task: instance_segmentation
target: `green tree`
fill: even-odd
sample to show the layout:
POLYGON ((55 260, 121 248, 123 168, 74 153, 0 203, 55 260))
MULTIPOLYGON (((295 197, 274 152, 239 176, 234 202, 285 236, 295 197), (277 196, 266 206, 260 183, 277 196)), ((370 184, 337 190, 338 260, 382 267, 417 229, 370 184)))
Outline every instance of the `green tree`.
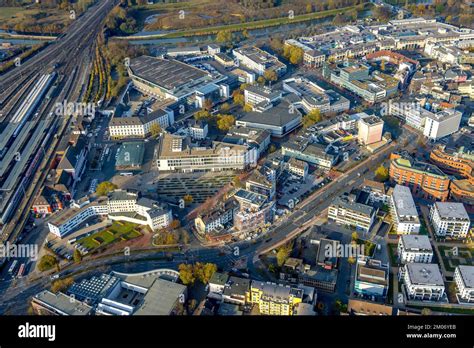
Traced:
POLYGON ((180 264, 178 268, 179 272, 179 275, 180 279, 184 285, 193 285, 196 279, 194 275, 194 272, 193 265, 189 264, 180 264))
POLYGON ((253 109, 251 105, 247 104, 245 104, 243 108, 243 111, 246 112, 251 112, 253 109))
POLYGON ((290 51, 290 55, 289 59, 290 63, 295 65, 300 64, 303 60, 304 52, 302 48, 298 47, 292 47, 290 51))
POLYGON ((243 106, 245 103, 245 98, 242 92, 238 91, 234 91, 233 96, 233 100, 234 104, 243 106))
POLYGON ((97 186, 96 190, 96 194, 100 196, 105 196, 110 192, 118 188, 118 186, 110 182, 106 181, 104 181, 97 186))
POLYGON ((230 31, 219 31, 216 36, 216 41, 220 43, 227 44, 229 44, 231 41, 232 43, 232 32, 230 31))
POLYGON ((81 252, 77 249, 75 249, 73 254, 73 258, 75 263, 80 263, 82 260, 82 256, 81 252))
POLYGON ((211 115, 209 111, 203 110, 197 111, 194 115, 195 120, 206 120, 206 121, 210 119, 211 117, 211 115))
POLYGON ((269 147, 269 148, 268 152, 271 153, 275 152, 277 149, 275 145, 273 144, 272 143, 269 147))
POLYGON ((385 166, 381 165, 376 169, 375 174, 375 178, 377 181, 384 182, 388 180, 389 176, 389 170, 385 166))
POLYGON ((227 103, 223 103, 221 106, 221 110, 222 112, 226 112, 230 110, 230 107, 229 103, 225 102, 227 103))
POLYGON ((55 256, 48 254, 45 255, 41 257, 39 264, 38 262, 38 269, 43 272, 51 269, 57 265, 59 264, 57 259, 55 256))
POLYGON ((351 235, 352 242, 353 241, 357 241, 359 237, 357 232, 353 232, 351 235))
POLYGON ((257 78, 257 82, 258 84, 263 86, 264 85, 266 81, 264 76, 260 76, 257 78))

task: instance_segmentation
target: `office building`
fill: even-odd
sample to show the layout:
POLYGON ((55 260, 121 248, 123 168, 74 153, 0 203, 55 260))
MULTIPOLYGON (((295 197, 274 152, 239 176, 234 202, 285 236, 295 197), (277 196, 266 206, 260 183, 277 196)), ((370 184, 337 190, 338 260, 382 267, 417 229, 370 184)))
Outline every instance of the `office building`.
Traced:
POLYGON ((358 124, 358 133, 357 137, 359 142, 364 145, 369 145, 378 142, 382 140, 384 122, 381 118, 374 116, 370 116, 363 118, 359 119, 358 124))
POLYGON ((328 219, 340 224, 363 231, 368 232, 372 226, 375 218, 376 211, 373 207, 357 202, 354 194, 346 194, 336 198, 328 208, 328 219))
POLYGON ((358 294, 369 296, 373 296, 377 299, 382 299, 387 295, 389 284, 389 269, 388 265, 382 263, 380 260, 372 259, 366 256, 361 256, 357 258, 356 267, 356 271, 354 287, 354 291, 358 294))

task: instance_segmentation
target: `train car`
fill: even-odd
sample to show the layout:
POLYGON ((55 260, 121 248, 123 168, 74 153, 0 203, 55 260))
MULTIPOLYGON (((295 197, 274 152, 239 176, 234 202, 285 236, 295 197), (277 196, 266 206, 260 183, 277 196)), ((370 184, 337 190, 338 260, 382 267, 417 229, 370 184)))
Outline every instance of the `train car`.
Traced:
POLYGON ((17 278, 19 278, 23 277, 24 271, 25 273, 26 263, 22 263, 20 266, 19 270, 17 274, 17 278))
POLYGON ((15 270, 17 265, 18 265, 18 261, 16 260, 14 260, 10 267, 8 271, 9 274, 13 274, 15 270))

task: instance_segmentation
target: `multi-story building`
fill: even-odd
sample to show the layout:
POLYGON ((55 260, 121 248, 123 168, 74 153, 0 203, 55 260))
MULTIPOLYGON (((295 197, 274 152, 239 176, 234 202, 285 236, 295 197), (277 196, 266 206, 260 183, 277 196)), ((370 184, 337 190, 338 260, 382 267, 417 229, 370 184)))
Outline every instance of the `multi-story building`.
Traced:
POLYGON ((390 200, 390 206, 391 214, 395 230, 399 234, 415 234, 419 233, 421 225, 420 222, 417 209, 411 193, 409 187, 400 185, 397 184, 393 190, 390 200))
POLYGON ((249 279, 231 276, 226 283, 223 292, 222 297, 224 302, 231 303, 239 305, 244 305, 247 301, 247 299, 251 281, 249 279))
POLYGON ((423 132, 424 136, 432 140, 437 140, 444 137, 448 136, 458 131, 461 120, 462 114, 461 112, 454 109, 447 109, 434 113, 436 114, 431 113, 426 117, 426 121, 423 132))
POLYGON ((375 203, 389 204, 390 198, 388 194, 384 184, 380 182, 377 182, 372 180, 364 179, 364 183, 360 186, 362 191, 368 194, 367 204, 372 205, 375 203))
POLYGON ((336 198, 328 208, 328 219, 334 221, 339 224, 345 225, 364 231, 369 231, 375 219, 376 209, 370 206, 361 203, 357 203, 355 195, 351 194, 346 194, 336 198))
POLYGON ((282 155, 298 159, 317 166, 323 169, 330 170, 336 162, 338 158, 338 154, 329 151, 329 147, 325 145, 317 143, 309 143, 306 138, 303 142, 298 142, 296 138, 283 144, 282 145, 282 155))
POLYGON ((267 149, 270 144, 271 132, 267 130, 255 128, 240 126, 234 126, 229 129, 227 135, 223 138, 222 142, 249 146, 254 147, 258 150, 258 154, 259 158, 267 149))
POLYGON ((331 67, 326 64, 323 68, 323 76, 332 82, 343 87, 352 92, 358 95, 369 103, 375 103, 380 101, 397 93, 399 85, 399 80, 386 74, 376 71, 369 75, 370 68, 364 64, 347 63, 349 64, 341 64, 331 67))
POLYGON ((247 190, 267 196, 269 200, 273 200, 276 193, 276 187, 277 177, 276 179, 277 174, 275 170, 267 167, 268 166, 262 166, 252 171, 252 172, 247 180, 245 185, 247 190))
POLYGON ((194 224, 197 231, 202 234, 206 234, 216 230, 223 229, 226 224, 233 225, 234 216, 238 209, 239 205, 235 199, 231 198, 213 208, 209 211, 202 213, 195 219, 194 224))
POLYGON ((109 124, 109 134, 112 139, 135 138, 144 138, 148 136, 152 133, 153 127, 158 126, 162 129, 164 129, 170 126, 174 123, 174 113, 172 110, 164 109, 157 109, 159 110, 152 111, 143 116, 121 117, 113 117, 109 124))
POLYGON ((322 114, 335 113, 343 112, 349 110, 350 106, 350 101, 338 93, 332 90, 326 90, 315 83, 303 77, 285 79, 283 82, 283 89, 295 95, 300 99, 293 104, 296 106, 300 106, 308 113, 317 110, 322 114))
POLYGON ((458 301, 467 302, 474 302, 474 266, 458 265, 455 270, 454 279, 458 292, 457 297, 458 295, 458 301))
POLYGON ((160 171, 190 172, 199 171, 243 170, 252 165, 255 165, 258 158, 258 149, 246 146, 220 142, 212 142, 211 147, 202 147, 193 145, 189 138, 168 134, 164 134, 161 138, 157 150, 157 166, 160 171))
POLYGON ((91 315, 93 311, 92 307, 86 303, 71 297, 61 292, 53 293, 48 290, 43 290, 43 291, 33 296, 31 303, 33 310, 39 315, 61 315, 65 316, 74 315, 91 315))
POLYGON ((233 50, 233 54, 236 59, 244 66, 262 76, 265 72, 272 71, 276 73, 278 77, 282 75, 287 71, 287 66, 278 60, 278 58, 254 46, 250 47, 244 47, 238 48, 233 50))
POLYGON ((381 118, 374 116, 370 116, 363 118, 359 119, 358 124, 358 141, 364 145, 369 145, 381 141, 383 133, 384 122, 381 118))
POLYGON ((412 262, 419 263, 431 263, 433 255, 433 250, 428 236, 424 235, 402 235, 399 240, 398 247, 397 251, 400 262, 404 264, 412 262))
POLYGON ((288 166, 289 172, 295 175, 304 179, 307 177, 308 173, 308 169, 309 167, 307 163, 303 161, 299 160, 295 158, 291 158, 288 162, 288 166))
POLYGON ((282 96, 282 92, 278 90, 273 90, 269 87, 262 87, 254 85, 248 85, 244 90, 244 95, 245 103, 252 106, 270 104, 276 103, 282 96))
POLYGON ((409 300, 428 301, 439 301, 445 298, 445 285, 438 265, 430 263, 408 263, 401 268, 399 274, 400 279, 403 280, 407 295, 409 300))
POLYGON ((430 209, 430 219, 434 230, 437 236, 446 237, 453 239, 465 239, 469 231, 470 223, 470 219, 464 206, 462 203, 448 202, 435 202, 430 209))
POLYGON ((440 170, 437 166, 427 163, 415 160, 406 154, 402 155, 393 153, 391 156, 391 161, 389 173, 390 179, 391 181, 400 185, 406 185, 410 187, 413 194, 421 196, 427 199, 435 199, 443 201, 446 201, 449 195, 450 178, 440 170))
POLYGON ((48 222, 48 227, 50 232, 61 238, 74 230, 89 219, 95 217, 106 217, 111 220, 126 221, 141 225, 148 225, 153 231, 169 226, 172 220, 172 213, 170 209, 167 205, 141 196, 137 193, 120 190, 116 190, 111 192, 107 198, 100 198, 94 202, 86 201, 79 205, 74 203, 72 207, 61 212, 51 218, 48 222), (132 216, 130 213, 136 213, 132 216))
POLYGON ((304 290, 299 288, 286 285, 264 282, 253 280, 251 283, 249 292, 247 294, 247 302, 253 304, 257 304, 261 315, 293 315, 295 306, 303 301, 304 290))
POLYGON ((354 287, 354 291, 359 294, 369 296, 373 296, 379 299, 383 298, 387 295, 389 284, 389 268, 387 264, 383 264, 380 260, 372 259, 366 256, 359 256, 356 265, 356 273, 354 287))
POLYGON ((285 42, 285 46, 289 46, 301 48, 304 52, 303 57, 303 62, 306 66, 315 68, 316 67, 321 67, 324 62, 326 57, 324 53, 307 44, 301 42, 293 39, 287 39, 285 42))
POLYGON ((450 197, 465 204, 474 205, 474 155, 464 146, 458 146, 457 148, 453 148, 445 146, 438 146, 430 152, 430 160, 438 166, 444 171, 449 174, 455 175, 462 178, 452 179, 450 187, 450 197))

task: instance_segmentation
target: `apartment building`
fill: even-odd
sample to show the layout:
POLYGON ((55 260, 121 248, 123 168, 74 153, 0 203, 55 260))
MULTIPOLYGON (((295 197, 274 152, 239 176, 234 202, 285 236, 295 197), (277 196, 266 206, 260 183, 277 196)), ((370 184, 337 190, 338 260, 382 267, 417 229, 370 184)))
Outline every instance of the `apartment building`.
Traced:
POLYGON ((285 285, 253 280, 251 283, 249 291, 247 294, 247 302, 251 304, 257 304, 261 315, 287 315, 285 316, 293 315, 296 306, 303 301, 304 290, 296 287, 285 285))
POLYGON ((415 160, 406 154, 392 154, 390 157, 391 161, 390 165, 389 174, 390 180, 394 183, 401 185, 406 185, 410 187, 413 194, 421 196, 426 199, 434 199, 444 201, 446 201, 449 195, 450 178, 440 170, 437 166, 427 163, 415 160))
POLYGON ((234 216, 237 211, 239 207, 238 203, 235 199, 231 198, 211 209, 210 210, 200 214, 198 216, 194 221, 194 225, 197 231, 201 234, 206 234, 216 230, 223 229, 226 224, 233 225, 234 216))
POLYGON ((254 85, 248 85, 244 90, 244 94, 245 104, 249 105, 254 106, 261 104, 261 105, 272 104, 278 101, 282 96, 282 92, 278 90, 273 90, 269 87, 262 87, 254 85))
POLYGON ((418 212, 409 187, 396 184, 390 199, 390 211, 395 230, 399 234, 415 234, 419 233, 421 225, 419 219, 418 212))
POLYGON ((413 262, 418 263, 431 263, 433 256, 433 250, 428 236, 424 235, 401 235, 399 241, 397 251, 399 258, 400 262, 404 264, 413 262))
POLYGON ((445 237, 453 239, 465 239, 469 231, 471 221, 463 204, 454 202, 435 202, 430 209, 430 220, 437 236, 441 237, 445 237))
POLYGON ((424 136, 431 140, 437 140, 443 138, 452 134, 458 131, 460 124, 462 116, 461 112, 454 109, 446 109, 435 113, 431 113, 426 117, 426 121, 423 132, 424 136))
POLYGON ((375 219, 376 211, 373 207, 357 202, 354 194, 345 194, 335 199, 329 207, 328 212, 328 219, 334 221, 338 224, 349 226, 367 232, 369 231, 375 219))
POLYGON ((288 162, 288 166, 289 172, 303 179, 307 178, 309 168, 308 164, 306 162, 299 160, 295 158, 291 158, 288 162))
POLYGON ((189 138, 168 134, 164 134, 161 138, 157 148, 157 166, 160 171, 188 172, 203 171, 243 170, 252 165, 255 165, 258 158, 258 149, 246 146, 220 142, 212 142, 210 146, 201 146, 193 144, 189 138))
POLYGON ((445 298, 445 287, 442 275, 439 268, 438 264, 426 263, 408 263, 400 269, 399 278, 403 281, 407 295, 410 300, 425 301, 439 301, 445 298))
POLYGON ((457 295, 459 300, 463 302, 470 302, 468 303, 474 302, 474 266, 460 265, 456 267, 454 275, 454 279, 458 291, 457 295))

